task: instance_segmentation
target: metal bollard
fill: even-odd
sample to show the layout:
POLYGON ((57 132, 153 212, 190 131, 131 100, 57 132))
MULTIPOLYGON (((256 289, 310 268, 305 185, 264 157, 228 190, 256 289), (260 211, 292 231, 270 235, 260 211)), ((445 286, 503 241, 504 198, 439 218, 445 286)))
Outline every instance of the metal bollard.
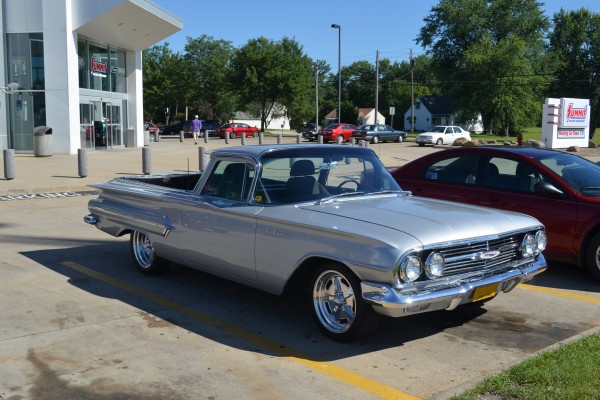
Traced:
POLYGON ((299 144, 301 143, 301 136, 302 136, 301 134, 297 134, 296 137, 296 143, 299 144))
POLYGON ((87 150, 85 149, 80 149, 82 148, 78 149, 78 175, 83 178, 88 176, 88 157, 87 150))
POLYGON ((15 178, 15 166, 14 153, 14 149, 5 149, 4 151, 3 149, 4 171, 4 175, 7 180, 10 180, 15 178))
POLYGON ((260 132, 259 137, 259 145, 263 145, 264 143, 264 133, 262 132, 260 132))
POLYGON ((142 148, 142 165, 143 173, 146 174, 150 174, 151 172, 151 162, 152 164, 151 155, 151 149, 149 148, 142 148))
POLYGON ((207 154, 207 150, 206 147, 201 146, 200 148, 199 146, 199 167, 200 171, 204 172, 209 162, 209 158, 207 154))
POLYGON ((278 134, 277 137, 277 144, 282 144, 282 134, 278 134))
POLYGON ((184 132, 182 129, 180 132, 180 142, 183 142, 184 140, 184 132))
POLYGON ((246 134, 244 133, 242 133, 241 138, 241 143, 243 146, 246 145, 246 134))

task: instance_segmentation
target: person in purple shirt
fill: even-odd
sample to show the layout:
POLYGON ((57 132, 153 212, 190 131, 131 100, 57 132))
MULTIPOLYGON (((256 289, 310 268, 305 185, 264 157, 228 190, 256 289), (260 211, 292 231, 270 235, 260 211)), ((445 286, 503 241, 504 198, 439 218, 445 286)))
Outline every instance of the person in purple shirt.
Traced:
POLYGON ((202 124, 200 120, 198 119, 198 115, 194 115, 196 116, 192 122, 192 131, 195 144, 197 144, 200 133, 202 128, 202 124))

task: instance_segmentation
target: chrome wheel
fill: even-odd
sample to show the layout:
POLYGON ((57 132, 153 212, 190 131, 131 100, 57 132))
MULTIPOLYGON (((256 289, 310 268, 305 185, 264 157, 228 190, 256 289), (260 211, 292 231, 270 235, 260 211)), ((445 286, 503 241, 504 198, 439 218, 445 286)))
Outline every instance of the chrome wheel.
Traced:
POLYGON ((375 312, 372 306, 362 301, 360 282, 354 273, 345 266, 334 263, 326 263, 316 270, 312 278, 309 292, 312 306, 313 316, 319 327, 325 335, 334 340, 342 342, 348 342, 359 338, 369 333, 375 329, 380 321, 381 315, 375 312))
POLYGON ((600 280, 600 233, 592 238, 588 246, 587 250, 587 254, 586 261, 587 267, 591 274, 598 280, 600 280))
POLYGON ((441 138, 437 139, 436 144, 437 145, 441 145, 443 144, 443 140, 444 139, 441 138))
POLYGON ((372 139, 372 144, 376 144, 379 143, 379 138, 378 136, 374 136, 372 139))
POLYGON ((145 234, 138 231, 132 231, 130 238, 130 247, 132 258, 137 269, 141 272, 148 275, 164 272, 167 268, 160 258, 156 256, 151 240, 145 234))
POLYGON ((346 277, 338 272, 333 270, 328 270, 319 275, 316 280, 313 289, 313 295, 315 311, 318 319, 325 328, 333 333, 342 333, 348 330, 354 322, 356 315, 356 299, 354 291, 350 283, 346 277))

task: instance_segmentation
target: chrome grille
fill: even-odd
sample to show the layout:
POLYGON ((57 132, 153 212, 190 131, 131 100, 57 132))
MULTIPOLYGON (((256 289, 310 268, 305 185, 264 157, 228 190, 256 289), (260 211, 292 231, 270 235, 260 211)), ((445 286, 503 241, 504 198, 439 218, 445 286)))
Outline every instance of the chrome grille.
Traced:
POLYGON ((486 270, 493 269, 498 266, 516 260, 520 257, 519 247, 522 239, 522 235, 515 235, 492 240, 463 244, 436 250, 444 256, 446 262, 443 276, 449 276, 473 272, 482 272, 486 270))

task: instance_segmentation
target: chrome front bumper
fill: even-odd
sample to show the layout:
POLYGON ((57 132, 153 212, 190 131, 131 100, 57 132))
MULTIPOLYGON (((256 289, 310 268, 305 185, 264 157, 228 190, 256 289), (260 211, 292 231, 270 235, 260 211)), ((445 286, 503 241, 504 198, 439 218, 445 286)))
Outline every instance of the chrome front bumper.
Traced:
POLYGON ((405 294, 389 285, 370 282, 361 282, 363 300, 373 305, 374 310, 381 314, 392 317, 400 317, 420 313, 441 310, 451 310, 462 304, 473 302, 473 294, 477 288, 486 287, 495 287, 496 294, 502 292, 506 293, 510 291, 520 283, 531 280, 538 274, 546 270, 547 264, 544 256, 540 255, 537 260, 505 272, 478 280, 466 282, 456 282, 451 285, 430 289, 425 292, 416 292, 405 294))

